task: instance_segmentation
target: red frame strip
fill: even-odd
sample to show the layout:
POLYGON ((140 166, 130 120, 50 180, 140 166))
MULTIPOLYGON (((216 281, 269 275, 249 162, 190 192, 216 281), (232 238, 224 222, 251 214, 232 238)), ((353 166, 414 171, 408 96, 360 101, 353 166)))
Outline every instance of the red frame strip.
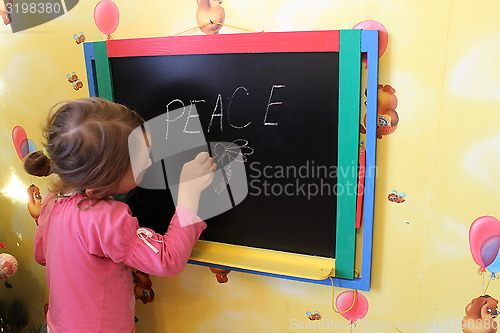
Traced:
POLYGON ((361 226, 361 223, 363 211, 363 206, 364 190, 365 180, 366 158, 366 150, 367 149, 363 148, 360 150, 359 163, 358 181, 357 194, 356 221, 356 227, 358 230, 361 226))
POLYGON ((106 41, 108 57, 122 57, 168 55, 199 54, 240 53, 294 52, 340 52, 340 30, 326 30, 324 31, 251 33, 233 34, 199 35, 132 39, 112 40, 106 41))

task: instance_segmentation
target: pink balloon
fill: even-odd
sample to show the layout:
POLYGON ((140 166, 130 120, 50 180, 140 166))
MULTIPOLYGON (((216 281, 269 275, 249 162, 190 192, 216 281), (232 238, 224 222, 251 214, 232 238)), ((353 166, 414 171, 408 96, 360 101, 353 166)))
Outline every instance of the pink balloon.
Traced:
POLYGON ((350 308, 352 309, 340 314, 345 318, 352 322, 364 318, 368 311, 369 306, 368 301, 365 296, 358 292, 357 291, 356 299, 353 306, 354 296, 355 291, 345 291, 338 295, 336 299, 336 306, 338 311, 341 312, 345 311, 350 308))
POLYGON ((380 58, 384 53, 387 47, 388 41, 388 34, 386 28, 380 23, 376 21, 371 20, 367 20, 359 23, 354 26, 353 29, 372 30, 379 30, 379 52, 378 57, 380 58))
POLYGON ((19 157, 22 161, 24 157, 23 152, 23 142, 27 142, 27 135, 24 129, 20 126, 15 126, 12 131, 12 138, 14 146, 14 147, 19 157))
POLYGON ((101 32, 109 36, 115 31, 118 25, 119 21, 119 11, 117 5, 113 1, 109 0, 101 0, 96 6, 94 10, 94 20, 97 26, 101 32))
POLYGON ((483 216, 476 219, 472 224, 469 230, 469 237, 470 249, 474 260, 480 267, 480 271, 484 272, 486 271, 485 266, 486 266, 481 255, 481 248, 487 239, 495 235, 500 234, 500 221, 494 217, 490 216, 483 216))

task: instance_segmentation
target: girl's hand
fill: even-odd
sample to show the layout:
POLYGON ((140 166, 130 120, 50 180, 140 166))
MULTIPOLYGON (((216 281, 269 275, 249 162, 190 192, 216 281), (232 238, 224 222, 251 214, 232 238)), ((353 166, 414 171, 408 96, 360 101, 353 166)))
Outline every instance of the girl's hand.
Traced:
POLYGON ((184 164, 181 172, 177 205, 181 206, 190 210, 197 215, 200 196, 201 192, 212 182, 216 165, 207 152, 202 152, 197 155, 194 160, 191 161, 184 164))
POLYGON ((210 185, 213 179, 213 174, 216 168, 216 164, 214 163, 212 159, 207 152, 202 152, 197 155, 194 160, 189 162, 185 163, 182 169, 180 177, 180 188, 184 188, 194 194, 197 192, 200 193, 209 185, 210 185))

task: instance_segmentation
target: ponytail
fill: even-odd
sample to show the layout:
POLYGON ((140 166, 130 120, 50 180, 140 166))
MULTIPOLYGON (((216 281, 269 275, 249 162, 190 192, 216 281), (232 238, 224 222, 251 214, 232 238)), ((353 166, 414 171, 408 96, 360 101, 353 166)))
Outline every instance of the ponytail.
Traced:
POLYGON ((24 160, 24 167, 27 172, 31 175, 40 177, 44 177, 48 176, 52 173, 50 164, 50 159, 45 155, 43 151, 35 151, 27 155, 24 160))

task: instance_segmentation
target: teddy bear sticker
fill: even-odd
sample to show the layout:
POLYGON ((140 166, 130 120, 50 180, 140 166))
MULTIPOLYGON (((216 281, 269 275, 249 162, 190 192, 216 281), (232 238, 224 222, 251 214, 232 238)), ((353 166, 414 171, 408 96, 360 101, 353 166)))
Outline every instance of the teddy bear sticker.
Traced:
MULTIPOLYGON (((396 111, 397 106, 398 102, 397 98, 395 94, 396 90, 392 86, 388 85, 384 85, 378 84, 378 94, 377 117, 377 138, 380 139, 384 136, 389 135, 395 132, 397 128, 399 121, 399 117, 396 111)), ((360 124, 360 132, 366 135, 366 114, 364 120, 364 126, 360 124)))
POLYGON ((498 305, 498 300, 488 295, 485 295, 472 299, 465 309, 466 314, 462 321, 462 328, 464 333, 497 333, 498 324, 494 319, 500 314, 497 309, 498 305))

